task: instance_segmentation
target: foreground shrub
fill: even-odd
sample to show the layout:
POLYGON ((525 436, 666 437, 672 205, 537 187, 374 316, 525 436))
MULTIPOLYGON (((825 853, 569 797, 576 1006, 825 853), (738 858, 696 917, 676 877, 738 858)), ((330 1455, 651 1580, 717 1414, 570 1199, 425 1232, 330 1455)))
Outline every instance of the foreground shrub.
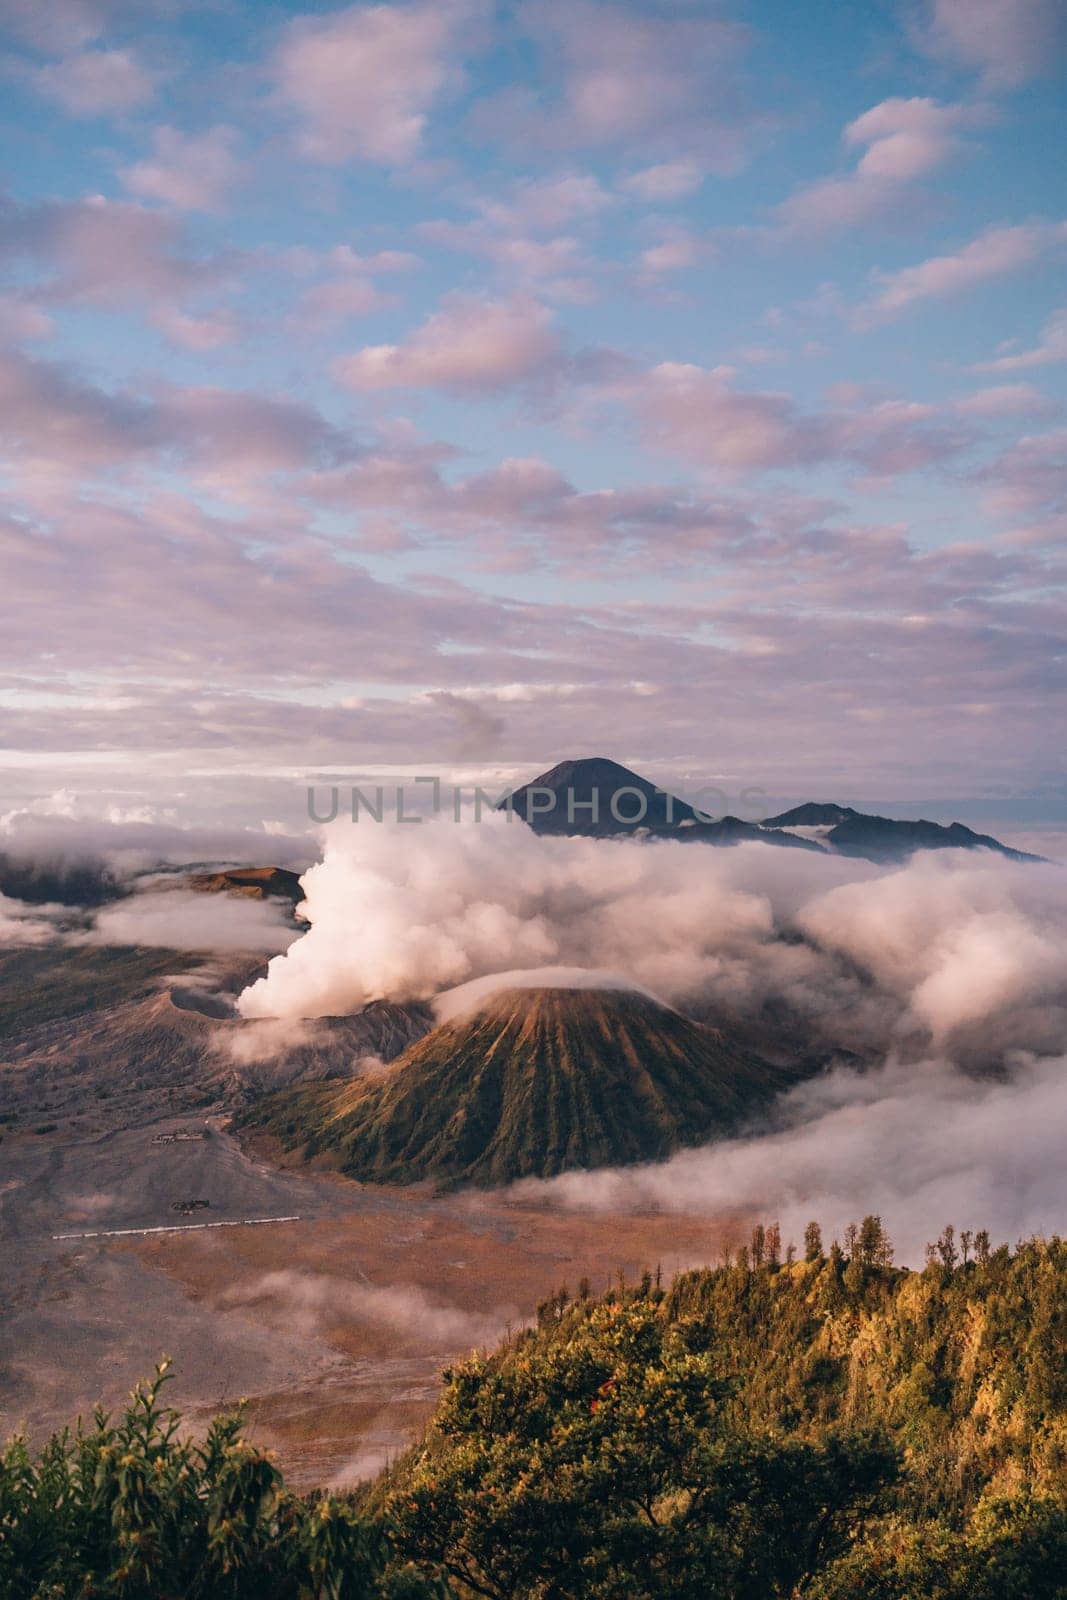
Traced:
MULTIPOLYGON (((17 1437, 0 1456, 0 1595, 5 1600, 223 1600, 373 1600, 395 1591, 392 1583, 382 1588, 381 1575, 389 1552, 383 1526, 365 1521, 348 1503, 332 1497, 303 1498, 287 1491, 272 1457, 243 1439, 241 1413, 216 1418, 202 1443, 179 1436, 180 1417, 160 1399, 168 1374, 165 1361, 151 1381, 139 1386, 117 1422, 98 1408, 91 1424, 54 1436, 36 1459, 17 1437)), ((432 1589, 409 1585, 394 1592, 426 1597, 432 1589)))

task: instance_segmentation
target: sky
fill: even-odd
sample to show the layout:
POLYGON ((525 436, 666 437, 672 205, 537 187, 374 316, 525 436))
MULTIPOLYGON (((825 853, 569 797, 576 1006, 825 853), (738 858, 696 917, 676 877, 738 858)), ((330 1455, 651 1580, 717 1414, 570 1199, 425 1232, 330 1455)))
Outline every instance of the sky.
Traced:
POLYGON ((345 5, 226 0, 0 0, 0 550, 0 801, 150 820, 222 804, 290 814, 313 777, 405 771, 527 777, 565 757, 606 754, 659 777, 786 796, 972 805, 971 821, 999 814, 1039 823, 1067 817, 1063 737, 1067 198, 1062 179, 1067 10, 1059 0, 723 0, 475 0, 345 5))

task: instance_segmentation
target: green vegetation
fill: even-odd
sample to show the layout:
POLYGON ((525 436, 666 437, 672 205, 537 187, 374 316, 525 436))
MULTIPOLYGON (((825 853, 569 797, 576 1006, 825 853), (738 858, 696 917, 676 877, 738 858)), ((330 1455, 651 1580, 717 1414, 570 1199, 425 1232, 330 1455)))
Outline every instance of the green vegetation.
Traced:
POLYGON ((50 1445, 35 1465, 16 1443, 0 1467, 0 1593, 13 1598, 109 1596, 452 1596, 462 1600, 909 1600, 1063 1600, 1067 1593, 1067 1243, 1057 1238, 992 1250, 986 1235, 942 1233, 922 1273, 896 1269, 882 1224, 872 1216, 824 1255, 818 1228, 808 1227, 802 1261, 782 1251, 777 1228, 759 1228, 731 1262, 660 1285, 651 1276, 598 1297, 560 1293, 541 1306, 537 1326, 451 1369, 425 1440, 355 1503, 287 1495, 270 1460, 241 1441, 239 1420, 217 1422, 204 1446, 179 1444, 150 1387, 116 1430, 98 1417, 95 1431, 50 1445))
POLYGON ((761 1229, 732 1265, 682 1276, 666 1292, 647 1279, 635 1289, 570 1303, 562 1293, 542 1308, 539 1326, 487 1359, 474 1358, 448 1373, 443 1400, 425 1442, 377 1493, 407 1555, 452 1578, 461 1594, 544 1599, 634 1600, 670 1595, 702 1600, 806 1596, 835 1600, 1050 1600, 1067 1595, 1067 1243, 1057 1239, 991 1252, 986 1236, 942 1234, 923 1273, 894 1270, 882 1224, 871 1217, 826 1259, 811 1228, 806 1261, 781 1264, 777 1229, 761 1229))
POLYGON ((243 1125, 263 1128, 308 1158, 328 1151, 347 1174, 367 1182, 500 1185, 528 1176, 547 1177, 562 1171, 659 1159, 676 1149, 728 1133, 798 1076, 737 1047, 723 1036, 635 992, 514 988, 499 992, 478 1012, 444 1024, 408 1048, 383 1077, 304 1087, 271 1096, 242 1114, 243 1125))
POLYGON ((441 1591, 392 1559, 393 1573, 382 1578, 391 1553, 381 1521, 372 1522, 337 1497, 302 1498, 286 1491, 272 1457, 244 1440, 240 1413, 216 1419, 202 1445, 178 1437, 179 1415, 160 1401, 167 1374, 164 1362, 153 1381, 138 1387, 125 1414, 115 1424, 100 1410, 90 1426, 54 1437, 35 1461, 18 1438, 0 1456, 0 1595, 5 1600, 388 1600, 425 1600, 441 1591))

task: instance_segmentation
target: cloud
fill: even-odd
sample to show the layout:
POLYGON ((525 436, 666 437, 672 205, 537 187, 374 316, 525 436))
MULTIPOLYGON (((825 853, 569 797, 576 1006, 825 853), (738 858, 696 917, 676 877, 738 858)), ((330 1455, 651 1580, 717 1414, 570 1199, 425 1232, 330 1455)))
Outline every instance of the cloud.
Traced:
POLYGON ((102 807, 82 800, 70 791, 60 791, 0 815, 0 849, 6 858, 46 882, 61 885, 75 873, 85 882, 95 874, 106 891, 130 884, 131 880, 169 864, 205 863, 306 866, 314 850, 309 838, 265 827, 181 826, 174 822, 121 813, 114 805, 102 807))
POLYGON ((44 308, 64 304, 126 310, 139 309, 166 332, 175 327, 174 318, 205 319, 204 303, 230 288, 237 265, 236 258, 206 255, 192 246, 181 222, 175 215, 137 203, 92 195, 76 201, 46 201, 26 206, 6 197, 0 198, 0 262, 34 266, 41 275, 32 289, 33 301, 44 308))
POLYGON ((1010 89, 1054 69, 1067 48, 1067 14, 1059 0, 926 0, 912 26, 912 35, 919 47, 931 56, 979 73, 990 88, 1010 89))
POLYGON ((734 171, 746 155, 753 122, 738 85, 738 63, 749 41, 748 30, 734 21, 681 8, 659 9, 654 16, 638 3, 601 3, 597 0, 528 0, 519 10, 520 24, 537 45, 541 58, 541 86, 505 90, 481 112, 481 122, 513 144, 535 139, 538 148, 572 149, 586 146, 633 150, 664 165, 669 160, 697 158, 716 171, 734 171))
POLYGON ((955 408, 964 414, 988 418, 1019 416, 1040 416, 1054 414, 1059 408, 1055 403, 1029 383, 1020 383, 995 386, 980 389, 958 401, 955 408))
POLYGON ((0 293, 0 338, 4 343, 17 344, 30 340, 49 337, 55 329, 52 319, 23 292, 0 293))
POLYGON ((684 230, 677 229, 667 232, 657 244, 645 248, 640 254, 639 263, 642 272, 646 277, 654 279, 669 273, 687 270, 698 262, 701 253, 696 240, 684 230))
POLYGON ((408 252, 380 251, 370 255, 362 255, 347 245, 338 245, 299 267, 297 271, 313 273, 318 280, 302 291, 293 322, 313 331, 328 329, 353 317, 361 317, 394 303, 396 297, 382 288, 380 280, 407 273, 418 265, 418 258, 408 252))
POLYGON ((907 867, 887 871, 829 855, 797 855, 754 843, 725 851, 677 842, 545 838, 493 811, 477 822, 432 821, 411 827, 338 822, 326 831, 323 859, 302 878, 310 930, 241 995, 237 1006, 245 1017, 342 1015, 378 998, 418 1000, 497 973, 574 967, 612 973, 671 1002, 722 1005, 752 1017, 766 1004, 787 1008, 809 1041, 821 1032, 839 1046, 883 1051, 916 1037, 924 1047, 967 1036, 969 1049, 996 1051, 1046 1043, 1049 1016, 1067 1029, 1067 1001, 1061 959, 1067 932, 1067 873, 957 852, 916 857, 907 867))
POLYGON ((477 209, 488 222, 508 233, 552 231, 566 224, 598 217, 614 204, 614 198, 593 174, 568 171, 545 178, 519 180, 505 197, 484 197, 477 202, 477 209))
POLYGON ((800 1243, 807 1219, 820 1220, 827 1241, 867 1213, 880 1214, 890 1230, 901 1260, 921 1266, 925 1242, 936 1238, 947 1221, 969 1229, 987 1228, 999 1242, 1062 1231, 1066 1199, 1059 1136, 1067 1110, 1067 1057, 1019 1059, 1009 1079, 975 1079, 943 1060, 899 1063, 860 1075, 843 1068, 792 1091, 778 1106, 778 1131, 683 1152, 661 1165, 565 1175, 544 1183, 522 1183, 512 1191, 517 1200, 589 1210, 661 1209, 714 1216, 735 1213, 743 1226, 752 1215, 781 1222, 784 1239, 800 1243))
POLYGON ((461 395, 488 394, 547 377, 560 366, 564 349, 550 312, 530 299, 518 297, 507 301, 489 301, 454 295, 401 345, 370 346, 334 362, 334 372, 340 381, 353 389, 435 388, 461 395))
POLYGON ((842 137, 849 148, 866 147, 854 171, 846 176, 826 178, 799 188, 775 210, 778 224, 790 232, 822 234, 900 212, 906 206, 915 206, 911 184, 945 164, 960 149, 960 130, 986 119, 984 108, 961 105, 943 105, 928 97, 886 99, 849 123, 842 137))
POLYGON ((184 134, 172 127, 162 125, 153 132, 153 155, 122 170, 120 175, 126 188, 139 196, 158 201, 181 211, 219 211, 244 171, 234 152, 237 136, 232 128, 217 126, 199 134, 184 134))
MULTIPOLYGON (((1046 433, 1024 435, 975 473, 975 480, 987 486, 987 502, 996 515, 1044 515, 1056 519, 1062 518, 1067 507, 1067 429, 1060 428, 1046 433)), ((1062 537, 1062 528, 1050 530, 1055 538, 1062 537)))
POLYGON ((915 265, 892 272, 877 272, 875 293, 863 309, 873 319, 889 318, 917 303, 930 299, 953 298, 991 281, 1017 273, 1067 242, 1067 223, 1034 222, 1012 226, 991 227, 954 253, 930 258, 915 265))
POLYGON ((356 5, 320 18, 302 17, 290 24, 269 65, 279 101, 295 113, 301 125, 300 148, 311 159, 336 164, 358 159, 390 165, 406 165, 418 155, 430 111, 461 82, 460 55, 471 43, 470 28, 480 18, 481 6, 464 0, 436 0, 432 4, 356 5))
POLYGON ((284 949, 298 936, 276 904, 226 895, 199 893, 178 888, 143 890, 97 912, 92 931, 84 938, 93 944, 143 946, 189 951, 243 951, 273 954, 284 949))
POLYGON ((700 188, 705 176, 697 163, 685 159, 657 164, 637 170, 622 180, 621 187, 644 202, 652 204, 668 204, 688 197, 700 188))
POLYGON ((504 717, 471 698, 445 690, 435 690, 428 693, 427 697, 432 704, 447 712, 457 728, 449 744, 449 753, 452 760, 467 761, 484 759, 495 753, 500 744, 505 725, 504 717))
POLYGON ((312 1024, 301 1019, 265 1019, 235 1027, 229 1023, 215 1031, 211 1038, 212 1048, 238 1066, 244 1067, 276 1062, 279 1057, 294 1051, 313 1047, 326 1036, 312 1024))
POLYGON ((50 942, 57 937, 56 920, 65 914, 65 908, 47 903, 31 905, 0 892, 0 950, 6 946, 20 947, 50 942))
POLYGON ((1057 363, 1067 360, 1067 308, 1062 308, 1051 315, 1043 326, 1038 344, 1029 350, 1019 351, 1009 347, 1004 349, 995 358, 975 365, 973 369, 978 372, 995 373, 1022 371, 1057 363))
POLYGON ((67 51, 82 47, 94 41, 111 25, 123 25, 130 19, 158 18, 172 12, 180 0, 50 0, 46 7, 37 0, 0 0, 0 20, 20 38, 42 49, 67 51))
POLYGON ((601 970, 566 966, 549 966, 540 968, 498 972, 471 981, 433 997, 433 1011, 439 1024, 477 1012, 497 994, 507 989, 557 988, 587 990, 615 990, 634 992, 635 982, 618 974, 601 970))
POLYGON ((662 363, 643 374, 622 377, 604 389, 632 408, 646 442, 667 453, 739 473, 807 466, 834 459, 853 461, 878 478, 912 471, 956 454, 970 442, 965 427, 947 422, 932 405, 891 400, 868 403, 862 394, 850 398, 851 404, 823 412, 803 413, 787 393, 739 388, 734 368, 722 367, 708 369, 685 363, 662 363))
POLYGON ((85 51, 33 69, 30 78, 37 92, 56 102, 73 116, 88 117, 131 112, 145 105, 155 96, 156 77, 141 65, 130 51, 97 49, 85 51))
POLYGON ((417 1285, 385 1285, 293 1269, 279 1269, 225 1291, 223 1304, 254 1307, 258 1317, 273 1316, 279 1324, 310 1338, 344 1325, 366 1326, 388 1334, 405 1350, 431 1349, 446 1353, 496 1345, 507 1326, 520 1322, 514 1307, 478 1313, 437 1299, 417 1285))
POLYGON ((176 458, 217 486, 239 492, 245 485, 304 466, 337 464, 355 455, 355 444, 314 410, 298 401, 212 387, 160 387, 153 393, 109 392, 90 385, 61 365, 13 353, 0 356, 0 440, 15 454, 18 473, 43 473, 60 479, 134 465, 162 467, 176 458))

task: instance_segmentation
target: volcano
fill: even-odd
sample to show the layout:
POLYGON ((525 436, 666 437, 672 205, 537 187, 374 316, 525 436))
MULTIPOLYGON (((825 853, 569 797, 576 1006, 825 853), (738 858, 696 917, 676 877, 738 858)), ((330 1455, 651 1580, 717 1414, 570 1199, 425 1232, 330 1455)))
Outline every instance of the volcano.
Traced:
POLYGON ((732 815, 713 818, 611 759, 597 757, 563 761, 513 792, 497 808, 513 812, 539 834, 608 838, 628 835, 727 845, 750 841, 810 850, 821 847, 790 832, 746 822, 732 815))
POLYGON ((430 1180, 442 1185, 506 1185, 518 1178, 551 1176, 566 1170, 651 1161, 735 1130, 804 1071, 766 1061, 714 1030, 684 1017, 649 997, 629 990, 514 988, 497 991, 477 1012, 445 1022, 409 1048, 384 1074, 339 1085, 319 1084, 273 1095, 242 1114, 242 1124, 262 1127, 308 1158, 326 1152, 346 1174, 364 1181, 401 1184, 430 1180))

